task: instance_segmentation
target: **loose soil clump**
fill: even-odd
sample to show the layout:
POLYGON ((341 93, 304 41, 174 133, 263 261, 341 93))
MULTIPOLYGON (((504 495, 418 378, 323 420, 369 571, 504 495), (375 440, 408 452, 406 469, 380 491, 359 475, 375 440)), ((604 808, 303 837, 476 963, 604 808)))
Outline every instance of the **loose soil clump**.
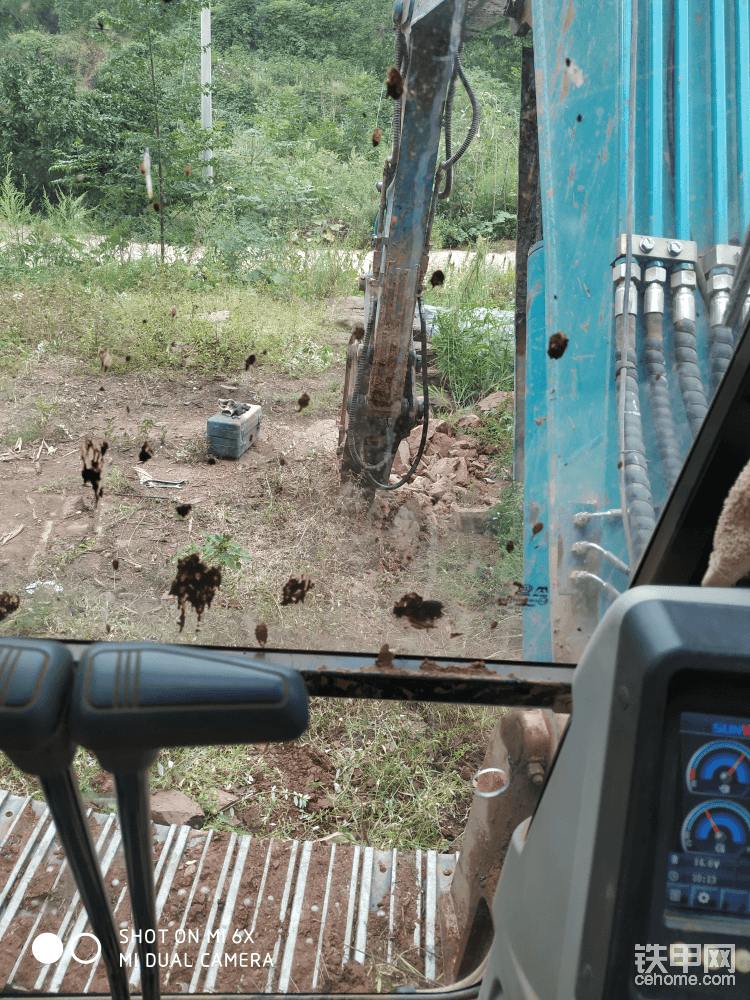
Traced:
POLYGON ((104 458, 109 446, 107 441, 103 441, 99 447, 92 439, 87 438, 81 447, 81 453, 83 465, 82 472, 82 477, 84 484, 90 484, 93 490, 96 504, 103 495, 103 488, 101 482, 103 471, 104 458))
POLYGON ((178 561, 177 574, 171 586, 169 595, 177 597, 180 610, 179 628, 182 632, 186 618, 186 607, 189 602, 196 612, 199 623, 206 608, 210 607, 223 576, 218 568, 208 568, 195 553, 178 561))
POLYGON ((12 594, 7 591, 0 593, 0 620, 18 609, 20 605, 20 597, 16 594, 12 594))
POLYGON ((393 614, 399 617, 406 617, 413 627, 418 629, 435 628, 435 620, 442 617, 444 605, 440 601, 431 600, 425 601, 418 593, 410 593, 405 595, 393 605, 393 614))
POLYGON ((298 577, 290 577, 283 589, 281 605, 284 606, 304 602, 307 593, 315 586, 310 577, 305 575, 298 577))

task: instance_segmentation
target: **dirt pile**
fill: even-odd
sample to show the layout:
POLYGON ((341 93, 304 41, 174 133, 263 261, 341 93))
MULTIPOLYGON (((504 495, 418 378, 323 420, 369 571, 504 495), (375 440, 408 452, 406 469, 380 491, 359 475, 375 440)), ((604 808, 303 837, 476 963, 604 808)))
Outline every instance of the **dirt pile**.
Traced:
MULTIPOLYGON (((458 487, 462 491, 467 490, 474 482, 487 483, 487 469, 491 458, 478 452, 476 439, 456 435, 456 430, 443 419, 429 423, 424 452, 413 479, 403 488, 436 503, 452 488, 458 487)), ((418 424, 400 445, 392 468, 391 483, 395 483, 406 474, 417 457, 424 427, 418 424)))

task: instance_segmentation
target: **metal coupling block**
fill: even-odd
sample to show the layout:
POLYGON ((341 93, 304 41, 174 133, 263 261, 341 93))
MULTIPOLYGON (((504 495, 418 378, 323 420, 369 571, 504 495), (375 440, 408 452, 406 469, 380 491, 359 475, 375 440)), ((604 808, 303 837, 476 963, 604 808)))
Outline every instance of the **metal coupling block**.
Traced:
POLYGON ((650 266, 646 268, 644 277, 646 283, 657 282, 666 283, 667 277, 666 268, 658 266, 650 266))
POLYGON ((707 290, 709 295, 713 295, 718 292, 729 292, 733 284, 733 275, 726 273, 711 274, 707 282, 707 290))
POLYGON ((672 272, 670 279, 670 285, 673 291, 683 288, 693 291, 696 289, 697 281, 695 271, 691 269, 683 269, 672 272))
MULTIPOLYGON (((612 280, 615 285, 625 280, 626 262, 621 262, 613 266, 612 271, 612 280)), ((641 279, 641 270, 637 261, 633 260, 631 264, 631 281, 639 282, 641 279)))

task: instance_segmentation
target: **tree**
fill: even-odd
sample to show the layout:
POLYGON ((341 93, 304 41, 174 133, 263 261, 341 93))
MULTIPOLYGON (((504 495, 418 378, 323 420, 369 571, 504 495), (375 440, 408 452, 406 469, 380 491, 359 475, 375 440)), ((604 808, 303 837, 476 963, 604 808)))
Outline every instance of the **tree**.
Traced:
POLYGON ((212 8, 212 43, 218 50, 226 50, 235 44, 253 50, 257 49, 262 36, 262 15, 255 0, 219 0, 212 8))
POLYGON ((57 13, 59 28, 60 32, 67 32, 88 24, 101 7, 101 0, 56 0, 54 6, 57 13))
POLYGON ((0 106, 5 111, 0 121, 0 157, 4 161, 8 154, 12 154, 12 173, 17 187, 23 187, 25 178, 28 195, 35 202, 40 204, 44 193, 51 185, 50 169, 57 158, 57 151, 62 148, 73 148, 92 139, 95 131, 95 121, 86 104, 77 98, 75 79, 70 71, 57 65, 53 60, 28 58, 24 60, 7 57, 0 59, 0 106))
POLYGON ((17 0, 1 0, 0 5, 0 37, 4 38, 13 33, 36 28, 55 33, 58 29, 58 16, 54 0, 27 0, 23 4, 17 0))

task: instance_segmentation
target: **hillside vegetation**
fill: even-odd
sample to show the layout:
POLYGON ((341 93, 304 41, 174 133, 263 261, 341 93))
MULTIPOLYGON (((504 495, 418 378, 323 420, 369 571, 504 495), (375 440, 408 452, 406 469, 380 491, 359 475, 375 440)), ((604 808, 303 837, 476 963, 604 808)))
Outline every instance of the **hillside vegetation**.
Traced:
MULTIPOLYGON (((392 60, 393 37, 390 0, 365 0, 357 5, 296 0, 229 0, 214 5, 212 16, 213 127, 209 135, 200 125, 200 3, 195 1, 117 0, 104 9, 89 0, 31 1, 21 6, 7 1, 0 5, 0 31, 5 34, 0 61, 0 153, 7 176, 0 216, 7 229, 19 224, 18 210, 28 210, 29 222, 45 217, 57 236, 58 254, 71 256, 71 239, 85 231, 106 236, 111 247, 130 241, 159 242, 162 224, 167 244, 206 249, 205 267, 228 277, 252 273, 266 281, 279 267, 247 268, 249 257, 269 259, 292 246, 367 249, 379 199, 375 187, 390 147, 392 103, 384 92, 385 73, 392 60), (162 212, 154 212, 139 167, 145 148, 150 149, 157 203, 161 169, 162 212), (212 147, 213 181, 202 177, 201 150, 212 147), (383 139, 376 148, 371 138, 377 126, 383 139)), ((438 208, 433 244, 436 248, 473 245, 479 236, 490 242, 514 237, 519 43, 508 36, 505 21, 465 46, 464 65, 482 106, 481 133, 459 165, 452 196, 438 208)), ((459 86, 454 109, 454 144, 461 141, 470 121, 470 104, 459 86)))

